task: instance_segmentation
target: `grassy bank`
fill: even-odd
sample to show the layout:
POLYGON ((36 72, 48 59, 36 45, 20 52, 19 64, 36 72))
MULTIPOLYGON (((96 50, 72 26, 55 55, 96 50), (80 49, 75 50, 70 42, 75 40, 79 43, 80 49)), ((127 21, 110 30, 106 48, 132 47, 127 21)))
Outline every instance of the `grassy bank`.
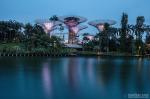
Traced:
MULTIPOLYGON (((142 57, 145 55, 134 55, 130 53, 126 53, 114 52, 105 52, 89 51, 79 51, 74 49, 68 48, 62 48, 64 47, 58 48, 53 47, 45 48, 34 48, 31 50, 30 51, 26 49, 26 47, 21 43, 1 43, 0 46, 0 56, 116 56, 131 57, 142 57)), ((149 56, 150 55, 146 56, 149 57, 149 56)))

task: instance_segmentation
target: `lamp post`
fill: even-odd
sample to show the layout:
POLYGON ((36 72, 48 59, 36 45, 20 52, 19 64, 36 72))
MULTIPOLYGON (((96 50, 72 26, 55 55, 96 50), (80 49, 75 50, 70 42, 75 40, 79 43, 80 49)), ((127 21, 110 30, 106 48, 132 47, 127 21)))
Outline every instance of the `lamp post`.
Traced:
POLYGON ((56 41, 54 41, 54 49, 56 46, 56 41))
POLYGON ((141 46, 138 47, 139 51, 138 49, 138 55, 140 55, 141 46))

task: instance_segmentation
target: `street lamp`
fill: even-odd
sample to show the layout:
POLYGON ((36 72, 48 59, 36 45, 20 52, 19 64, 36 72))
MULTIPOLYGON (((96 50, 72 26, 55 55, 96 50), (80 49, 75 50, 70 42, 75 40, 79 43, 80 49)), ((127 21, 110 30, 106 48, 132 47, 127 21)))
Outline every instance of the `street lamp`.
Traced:
POLYGON ((138 55, 140 55, 140 52, 141 46, 138 47, 139 51, 138 49, 138 55))

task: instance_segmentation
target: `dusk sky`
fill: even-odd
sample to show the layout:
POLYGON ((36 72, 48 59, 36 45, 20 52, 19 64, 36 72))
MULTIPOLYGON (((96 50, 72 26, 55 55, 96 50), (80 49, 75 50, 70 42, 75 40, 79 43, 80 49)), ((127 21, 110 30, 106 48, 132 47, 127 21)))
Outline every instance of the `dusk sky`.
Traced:
POLYGON ((112 19, 117 21, 117 25, 120 25, 120 21, 122 13, 123 12, 124 12, 128 13, 129 17, 129 23, 130 23, 134 24, 136 20, 136 17, 141 15, 144 16, 145 16, 146 22, 146 23, 150 24, 150 13, 149 8, 150 4, 150 0, 1 0, 0 3, 0 12, 1 12, 0 16, 0 20, 6 20, 10 19, 20 21, 25 23, 29 22, 33 23, 36 19, 44 18, 48 18, 53 15, 56 15, 60 16, 65 15, 77 15, 85 17, 90 21, 96 19, 112 19))

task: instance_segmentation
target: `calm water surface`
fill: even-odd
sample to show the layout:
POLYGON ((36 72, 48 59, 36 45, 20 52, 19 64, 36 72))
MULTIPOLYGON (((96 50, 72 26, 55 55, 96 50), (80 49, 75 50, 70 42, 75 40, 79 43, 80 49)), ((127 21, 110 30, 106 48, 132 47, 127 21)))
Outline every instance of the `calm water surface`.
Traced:
POLYGON ((134 58, 104 57, 65 57, 59 58, 37 57, 0 57, 0 99, 126 99, 128 94, 131 93, 131 94, 138 93, 150 94, 150 59, 134 58))

